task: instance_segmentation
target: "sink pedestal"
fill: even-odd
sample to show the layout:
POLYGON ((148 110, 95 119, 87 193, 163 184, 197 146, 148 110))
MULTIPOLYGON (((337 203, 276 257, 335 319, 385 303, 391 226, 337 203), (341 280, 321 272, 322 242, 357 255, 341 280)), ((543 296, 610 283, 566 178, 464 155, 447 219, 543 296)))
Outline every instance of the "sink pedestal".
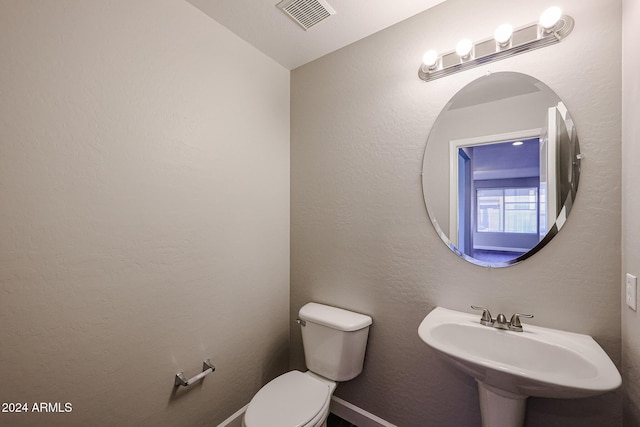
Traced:
POLYGON ((487 385, 480 381, 477 381, 479 394, 482 422, 482 427, 522 427, 524 423, 527 396, 516 395, 487 385))

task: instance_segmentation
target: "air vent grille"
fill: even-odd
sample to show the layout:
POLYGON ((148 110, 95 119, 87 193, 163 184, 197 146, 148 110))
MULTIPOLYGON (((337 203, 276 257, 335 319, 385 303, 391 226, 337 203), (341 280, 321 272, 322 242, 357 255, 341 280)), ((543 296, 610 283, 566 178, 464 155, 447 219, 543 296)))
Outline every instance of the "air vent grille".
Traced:
POLYGON ((309 29, 309 28, 332 15, 336 14, 335 10, 323 0, 284 0, 276 5, 288 16, 305 30, 309 29))

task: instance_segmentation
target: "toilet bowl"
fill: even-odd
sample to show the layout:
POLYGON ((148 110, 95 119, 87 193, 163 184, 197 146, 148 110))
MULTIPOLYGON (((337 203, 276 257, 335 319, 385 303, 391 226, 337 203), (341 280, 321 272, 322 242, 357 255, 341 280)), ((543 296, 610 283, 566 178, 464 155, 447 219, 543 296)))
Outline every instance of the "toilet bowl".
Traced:
POLYGON ((326 426, 326 420, 328 416, 331 397, 336 387, 336 383, 318 376, 308 371, 302 372, 295 370, 286 373, 276 378, 263 387, 252 399, 244 415, 243 427, 259 426, 264 427, 282 427, 286 426, 307 427, 321 427, 326 426))
POLYGON ((338 382, 346 381, 354 378, 362 372, 369 328, 373 319, 365 315, 338 308, 315 303, 308 303, 300 309, 298 322, 301 326, 306 365, 310 369, 306 372, 294 370, 281 375, 268 383, 258 391, 249 404, 243 418, 243 427, 326 427, 331 398, 338 382))

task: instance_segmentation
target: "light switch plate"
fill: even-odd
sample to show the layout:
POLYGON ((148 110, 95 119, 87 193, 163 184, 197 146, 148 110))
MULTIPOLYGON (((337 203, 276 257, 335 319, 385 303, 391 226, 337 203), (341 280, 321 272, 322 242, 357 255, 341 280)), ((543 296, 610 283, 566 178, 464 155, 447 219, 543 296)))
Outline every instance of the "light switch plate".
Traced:
POLYGON ((627 273, 626 276, 626 303, 628 307, 635 311, 637 304, 637 277, 627 273))

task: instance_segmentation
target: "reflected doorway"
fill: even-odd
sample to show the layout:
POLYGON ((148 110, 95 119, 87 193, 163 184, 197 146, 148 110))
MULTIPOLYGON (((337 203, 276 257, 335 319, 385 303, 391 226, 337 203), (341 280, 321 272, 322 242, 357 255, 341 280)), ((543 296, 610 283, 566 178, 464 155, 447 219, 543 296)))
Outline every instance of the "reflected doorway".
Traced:
POLYGON ((540 137, 527 137, 457 146, 457 187, 456 208, 457 248, 463 253, 478 260, 491 263, 508 261, 519 257, 538 244, 541 235, 540 226, 541 200, 540 195, 541 181, 540 166, 540 137))

